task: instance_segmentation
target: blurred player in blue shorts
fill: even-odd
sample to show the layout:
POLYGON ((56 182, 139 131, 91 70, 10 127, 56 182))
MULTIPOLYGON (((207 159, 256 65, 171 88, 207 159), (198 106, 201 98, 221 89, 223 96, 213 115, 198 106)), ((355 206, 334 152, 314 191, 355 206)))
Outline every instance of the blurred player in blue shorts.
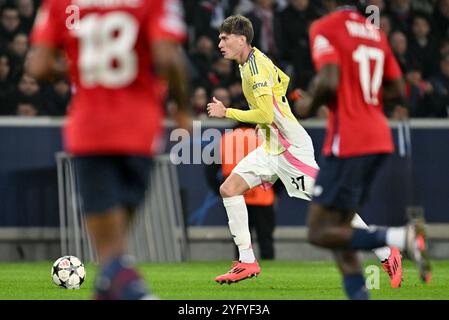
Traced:
POLYGON ((125 256, 127 233, 134 211, 143 199, 147 187, 151 164, 151 156, 155 154, 162 129, 164 93, 166 89, 163 79, 168 80, 180 109, 176 117, 181 127, 187 128, 190 124, 187 107, 186 75, 179 44, 185 37, 185 28, 180 5, 177 0, 98 1, 44 0, 31 35, 33 46, 27 65, 28 72, 36 78, 49 79, 62 68, 55 61, 57 55, 64 54, 68 59, 73 92, 67 123, 64 129, 64 147, 73 156, 79 180, 79 190, 86 217, 88 232, 95 246, 100 267, 95 286, 96 299, 112 300, 119 299, 144 299, 150 296, 143 281, 125 256))
POLYGON ((311 26, 310 33, 312 57, 318 73, 317 87, 309 107, 312 114, 322 105, 327 105, 330 109, 326 137, 323 149, 323 158, 313 192, 313 197, 308 216, 309 240, 312 244, 332 249, 336 261, 343 276, 344 289, 349 299, 369 299, 356 250, 370 250, 385 246, 393 246, 405 251, 416 261, 422 280, 428 282, 431 276, 430 263, 427 257, 423 220, 415 221, 405 227, 384 229, 378 228, 362 229, 351 226, 355 210, 360 209, 366 199, 372 181, 384 161, 394 150, 391 131, 383 112, 383 95, 397 98, 398 104, 405 105, 404 87, 401 72, 384 33, 369 22, 356 9, 357 1, 349 0, 345 1, 341 0, 336 11, 318 20, 311 26))

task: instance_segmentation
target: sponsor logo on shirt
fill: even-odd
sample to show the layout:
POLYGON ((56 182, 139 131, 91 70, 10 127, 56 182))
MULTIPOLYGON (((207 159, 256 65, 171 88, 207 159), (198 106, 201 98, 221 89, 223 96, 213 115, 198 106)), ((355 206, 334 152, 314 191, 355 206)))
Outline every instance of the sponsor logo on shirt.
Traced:
POLYGON ((259 88, 268 87, 268 84, 266 80, 265 82, 261 83, 255 83, 252 88, 254 90, 258 89, 259 88))

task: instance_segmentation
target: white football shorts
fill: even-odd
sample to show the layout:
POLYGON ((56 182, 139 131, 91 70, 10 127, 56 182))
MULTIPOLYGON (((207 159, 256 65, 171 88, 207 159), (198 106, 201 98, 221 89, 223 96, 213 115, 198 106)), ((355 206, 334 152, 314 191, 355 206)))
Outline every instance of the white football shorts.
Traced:
POLYGON ((312 197, 312 193, 315 181, 319 168, 315 160, 313 151, 307 152, 301 152, 297 147, 290 146, 289 149, 278 155, 274 155, 267 153, 262 145, 250 153, 239 162, 232 172, 242 177, 251 188, 261 185, 266 189, 270 187, 280 178, 286 189, 290 197, 295 197, 311 201, 312 197))

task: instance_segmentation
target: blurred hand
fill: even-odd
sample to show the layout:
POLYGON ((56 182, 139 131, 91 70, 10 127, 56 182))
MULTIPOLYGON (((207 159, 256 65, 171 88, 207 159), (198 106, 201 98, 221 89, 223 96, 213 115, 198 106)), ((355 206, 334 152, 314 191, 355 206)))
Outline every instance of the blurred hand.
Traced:
POLYGON ((297 114, 301 117, 305 117, 309 116, 311 101, 312 103, 312 96, 307 92, 301 89, 297 89, 297 91, 300 97, 294 104, 296 109, 297 114))
POLYGON ((311 94, 308 94, 310 93, 306 91, 299 88, 297 89, 296 89, 298 93, 299 97, 298 101, 299 100, 304 99, 312 99, 311 94))
POLYGON ((402 106, 398 105, 394 107, 392 114, 392 119, 395 120, 407 120, 409 117, 408 109, 402 106))
POLYGON ((317 117, 321 119, 327 119, 329 115, 329 110, 327 106, 322 106, 318 109, 317 113, 317 117))
POLYGON ((224 118, 226 115, 226 108, 221 101, 220 101, 214 97, 213 98, 213 102, 208 103, 207 105, 207 109, 209 117, 224 118))

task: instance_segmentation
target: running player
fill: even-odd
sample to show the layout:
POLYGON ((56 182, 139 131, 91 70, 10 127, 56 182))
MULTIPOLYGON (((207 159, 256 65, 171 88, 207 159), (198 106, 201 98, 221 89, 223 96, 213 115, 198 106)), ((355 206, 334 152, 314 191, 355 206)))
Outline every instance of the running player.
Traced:
MULTIPOLYGON (((248 215, 243 193, 256 186, 270 187, 279 177, 285 186, 289 196, 310 201, 316 176, 319 169, 315 160, 313 144, 311 138, 293 115, 285 95, 288 87, 289 77, 273 64, 271 60, 251 44, 253 37, 253 30, 250 20, 240 15, 226 18, 219 30, 219 48, 225 59, 235 60, 239 64, 242 81, 243 92, 250 108, 246 111, 228 108, 214 97, 212 102, 208 104, 209 117, 228 118, 243 122, 257 124, 265 142, 241 161, 233 170, 231 174, 219 188, 227 214, 229 227, 235 243, 239 249, 239 261, 233 264, 230 271, 214 279, 220 283, 228 283, 237 282, 260 273, 260 268, 253 252, 248 224, 248 215)), ((401 258, 397 250, 386 247, 376 251, 377 256, 390 271, 389 262, 396 261, 395 266, 401 266, 401 258)), ((402 278, 401 269, 398 270, 392 279, 392 286, 399 286, 402 278)), ((360 227, 368 228, 359 216, 355 215, 353 223, 360 227)))
POLYGON ((343 277, 344 290, 350 299, 369 299, 359 259, 356 250, 370 250, 388 245, 404 250, 417 262, 422 280, 428 282, 431 276, 430 263, 427 256, 423 221, 419 220, 410 223, 407 227, 382 229, 378 228, 362 229, 351 226, 354 214, 364 203, 372 181, 387 156, 394 151, 392 135, 383 111, 383 87, 388 90, 388 95, 397 97, 399 103, 405 104, 402 75, 384 33, 371 24, 356 9, 357 0, 340 0, 336 11, 316 21, 311 27, 310 34, 312 57, 317 70, 317 86, 310 105, 311 113, 324 104, 330 107, 327 132, 323 150, 323 159, 313 192, 313 198, 308 214, 309 240, 312 244, 332 249, 335 258, 343 277))

